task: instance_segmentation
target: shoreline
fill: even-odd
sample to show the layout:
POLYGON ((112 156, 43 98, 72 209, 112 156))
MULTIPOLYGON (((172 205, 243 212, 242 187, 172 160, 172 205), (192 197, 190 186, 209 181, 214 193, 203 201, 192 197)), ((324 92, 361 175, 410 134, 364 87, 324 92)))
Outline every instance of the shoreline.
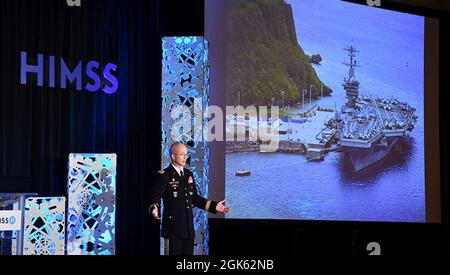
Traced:
MULTIPOLYGON (((251 141, 227 141, 226 144, 225 154, 245 153, 252 152, 259 152, 263 153, 260 146, 257 142, 251 141)), ((272 153, 289 153, 305 155, 306 153, 305 146, 303 143, 291 141, 280 141, 278 149, 272 153)))

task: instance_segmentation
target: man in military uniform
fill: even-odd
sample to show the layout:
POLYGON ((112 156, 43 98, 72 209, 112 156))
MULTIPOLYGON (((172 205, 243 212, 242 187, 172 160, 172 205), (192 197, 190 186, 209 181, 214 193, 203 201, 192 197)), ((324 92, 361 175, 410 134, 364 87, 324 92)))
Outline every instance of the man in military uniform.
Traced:
POLYGON ((161 237, 165 238, 165 245, 166 255, 192 255, 193 251, 195 234, 194 235, 193 214, 192 210, 193 206, 203 209, 212 213, 228 213, 229 208, 225 206, 225 201, 216 202, 211 200, 208 200, 198 195, 192 171, 184 168, 184 167, 189 156, 186 147, 180 143, 173 143, 170 148, 171 164, 165 169, 158 172, 157 176, 157 180, 151 192, 151 198, 150 212, 155 219, 160 220, 159 211, 161 198, 163 199, 164 205, 161 237))

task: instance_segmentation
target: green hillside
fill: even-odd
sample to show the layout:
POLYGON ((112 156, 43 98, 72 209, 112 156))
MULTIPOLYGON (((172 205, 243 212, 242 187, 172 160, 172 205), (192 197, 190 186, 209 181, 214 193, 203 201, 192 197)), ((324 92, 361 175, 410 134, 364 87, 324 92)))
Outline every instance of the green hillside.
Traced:
MULTIPOLYGON (((309 56, 305 55, 297 41, 295 28, 291 6, 282 0, 233 0, 229 2, 227 41, 227 105, 237 105, 238 91, 240 91, 240 105, 270 105, 273 97, 278 105, 281 101, 281 90, 285 90, 285 105, 299 103, 301 89, 309 90, 310 84, 314 85, 312 92, 313 97, 320 96, 320 89, 323 84, 317 75, 309 60, 309 56)), ((333 91, 324 84, 324 95, 328 95, 333 91)))

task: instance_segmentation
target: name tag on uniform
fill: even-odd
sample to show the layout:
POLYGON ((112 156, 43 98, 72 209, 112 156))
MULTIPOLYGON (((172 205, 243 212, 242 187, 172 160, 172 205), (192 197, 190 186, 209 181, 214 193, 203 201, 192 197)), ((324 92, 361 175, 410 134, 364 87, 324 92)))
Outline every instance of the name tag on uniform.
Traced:
POLYGON ((193 179, 191 175, 188 180, 188 183, 193 183, 193 179))

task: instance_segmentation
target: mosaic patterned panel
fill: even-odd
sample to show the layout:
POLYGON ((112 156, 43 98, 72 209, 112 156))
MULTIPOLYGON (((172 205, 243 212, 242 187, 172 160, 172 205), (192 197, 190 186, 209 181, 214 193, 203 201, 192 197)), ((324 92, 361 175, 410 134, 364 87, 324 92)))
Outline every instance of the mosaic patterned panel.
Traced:
MULTIPOLYGON (((162 41, 163 56, 162 65, 162 140, 161 145, 162 169, 170 163, 169 147, 175 141, 181 142, 187 146, 190 157, 189 165, 193 172, 199 194, 206 198, 208 194, 208 168, 209 148, 206 140, 208 117, 202 115, 194 116, 194 109, 196 114, 207 113, 209 89, 209 76, 208 43, 203 37, 164 37, 162 41), (185 105, 189 109, 192 116, 191 127, 179 129, 178 138, 174 140, 172 134, 172 126, 179 121, 179 117, 171 118, 172 109, 185 105)), ((207 213, 202 210, 196 209, 194 215, 194 225, 196 233, 194 255, 207 255, 209 239, 207 213)), ((163 255, 163 241, 161 252, 163 255)))
POLYGON ((65 207, 66 197, 60 197, 46 198, 40 197, 26 198, 25 208, 24 231, 23 255, 65 255, 65 207))
POLYGON ((116 154, 69 154, 68 190, 67 245, 67 254, 72 255, 115 255, 115 213, 116 209, 115 205, 116 197, 116 154))

